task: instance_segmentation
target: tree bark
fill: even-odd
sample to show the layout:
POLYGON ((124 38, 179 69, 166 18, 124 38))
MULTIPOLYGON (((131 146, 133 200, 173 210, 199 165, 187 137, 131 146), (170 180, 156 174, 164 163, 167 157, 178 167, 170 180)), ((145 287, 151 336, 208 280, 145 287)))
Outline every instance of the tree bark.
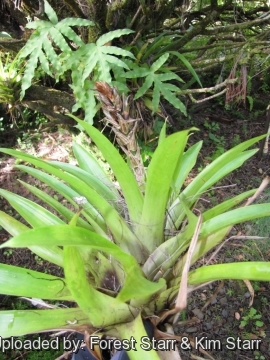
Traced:
POLYGON ((63 0, 63 1, 70 9, 74 14, 77 17, 81 18, 85 18, 85 15, 79 6, 76 0, 63 0))
POLYGON ((22 47, 26 44, 26 41, 23 39, 17 40, 6 38, 1 38, 0 43, 0 50, 2 50, 5 52, 15 52, 15 53, 19 52, 22 47))
POLYGON ((73 96, 66 92, 44 87, 45 86, 33 85, 26 92, 26 94, 21 103, 21 105, 43 114, 50 120, 55 124, 74 125, 74 120, 67 116, 66 113, 71 113, 73 105, 75 104, 75 100, 73 96))

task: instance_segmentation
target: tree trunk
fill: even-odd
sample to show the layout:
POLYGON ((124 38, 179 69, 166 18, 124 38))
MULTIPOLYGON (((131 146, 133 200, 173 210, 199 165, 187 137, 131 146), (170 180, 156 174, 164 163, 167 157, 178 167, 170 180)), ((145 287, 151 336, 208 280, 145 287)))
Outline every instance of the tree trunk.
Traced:
POLYGON ((45 86, 33 85, 26 92, 26 94, 21 103, 21 105, 36 111, 43 114, 55 124, 69 125, 73 125, 75 124, 74 120, 67 116, 66 113, 71 113, 73 105, 75 104, 75 100, 73 96, 66 92, 44 87, 45 86))

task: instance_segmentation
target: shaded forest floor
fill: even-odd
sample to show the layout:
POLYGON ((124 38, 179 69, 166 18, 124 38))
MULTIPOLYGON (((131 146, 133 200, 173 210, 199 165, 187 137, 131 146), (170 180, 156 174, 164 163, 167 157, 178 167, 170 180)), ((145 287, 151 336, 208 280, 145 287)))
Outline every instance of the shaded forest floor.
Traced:
MULTIPOLYGON (((180 350, 182 359, 198 359, 202 358, 221 359, 269 359, 270 347, 270 283, 251 282, 256 296, 251 306, 251 293, 245 283, 240 281, 223 281, 213 283, 192 293, 189 299, 187 309, 181 316, 175 327, 176 334, 188 337, 191 342, 195 343, 201 339, 218 340, 215 344, 202 341, 208 354, 204 353, 193 347, 191 351, 180 350), (243 349, 238 348, 232 351, 232 342, 239 337, 240 341, 247 339, 261 340, 259 350, 243 349), (245 326, 239 325, 246 319, 245 326)), ((259 112, 256 117, 246 111, 230 112, 208 108, 194 111, 191 120, 185 120, 185 127, 197 126, 201 131, 193 134, 190 141, 194 142, 204 139, 204 144, 195 168, 190 175, 191 179, 204 166, 223 152, 245 140, 264 133, 265 114, 259 112)), ((210 202, 213 206, 227 198, 258 186, 266 175, 270 174, 270 156, 268 155, 261 160, 253 157, 204 196, 206 208, 210 202)), ((233 240, 227 242, 210 263, 225 263, 237 261, 270 261, 270 240, 251 241, 233 240)), ((54 133, 42 133, 39 141, 31 141, 25 149, 44 159, 72 162, 71 147, 72 136, 66 131, 58 131, 54 133)), ((26 267, 36 270, 60 275, 61 271, 56 267, 40 259, 28 250, 18 249, 0 249, 0 262, 26 267)), ((0 180, 0 187, 16 193, 35 201, 33 196, 19 184, 18 179, 37 185, 36 181, 12 168, 15 160, 5 157, 1 157, 0 180)), ((265 223, 252 223, 234 227, 230 235, 252 235, 269 236, 270 222, 267 218, 265 223)), ((0 360, 9 359, 47 359, 43 352, 38 355, 15 351, 9 353, 7 357, 0 352, 0 360)), ((18 300, 12 297, 0 296, 0 309, 10 309, 18 307, 18 300)), ((4 199, 0 199, 0 210, 14 214, 9 205, 4 199)), ((12 146, 13 137, 3 136, 0 140, 7 147, 12 146)), ((259 201, 270 202, 270 192, 268 188, 259 201)), ((5 230, 0 230, 0 243, 6 241, 9 237, 5 230)), ((30 306, 19 299, 19 306, 24 309, 30 306)), ((199 265, 205 264, 213 254, 208 254, 199 265)), ((61 354, 51 353, 50 359, 55 358, 61 354)))

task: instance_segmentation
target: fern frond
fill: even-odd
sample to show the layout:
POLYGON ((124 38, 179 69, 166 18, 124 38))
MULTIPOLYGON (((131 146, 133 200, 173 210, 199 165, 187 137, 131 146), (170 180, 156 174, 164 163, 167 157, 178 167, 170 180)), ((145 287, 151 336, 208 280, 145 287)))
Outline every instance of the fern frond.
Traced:
POLYGON ((47 1, 45 0, 45 12, 49 20, 50 21, 40 20, 29 23, 25 27, 36 30, 32 35, 26 44, 19 54, 19 58, 22 59, 29 57, 26 67, 26 70, 22 78, 21 100, 24 96, 26 91, 31 85, 37 67, 38 67, 39 62, 44 72, 52 76, 52 71, 49 67, 53 68, 54 75, 58 81, 59 75, 62 75, 65 69, 60 62, 73 52, 66 39, 75 43, 79 46, 85 45, 80 38, 70 27, 75 25, 84 26, 93 26, 94 22, 84 19, 74 19, 68 18, 59 22, 56 13, 47 1), (58 56, 52 44, 52 41, 61 51, 63 56, 58 56))
POLYGON ((159 107, 160 97, 161 95, 175 107, 179 109, 183 113, 186 115, 186 109, 184 104, 176 97, 175 92, 179 91, 178 87, 173 84, 165 82, 171 80, 183 81, 179 76, 172 72, 167 70, 166 68, 162 68, 162 65, 167 61, 169 57, 169 53, 165 53, 151 65, 151 67, 140 68, 139 66, 133 68, 133 70, 129 71, 122 75, 127 78, 133 78, 146 77, 142 85, 138 90, 133 100, 135 100, 143 96, 153 85, 152 100, 152 113, 157 112, 159 107))

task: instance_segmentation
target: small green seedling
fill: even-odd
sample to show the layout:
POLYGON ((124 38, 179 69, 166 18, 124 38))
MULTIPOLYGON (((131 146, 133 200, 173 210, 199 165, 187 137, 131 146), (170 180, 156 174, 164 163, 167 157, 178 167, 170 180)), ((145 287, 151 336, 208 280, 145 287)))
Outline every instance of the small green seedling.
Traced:
POLYGON ((260 320, 262 316, 263 315, 258 314, 256 309, 252 307, 251 307, 248 314, 244 316, 243 317, 241 322, 240 325, 241 328, 245 328, 247 325, 251 325, 251 324, 256 326, 257 327, 261 327, 264 325, 263 321, 260 320))

